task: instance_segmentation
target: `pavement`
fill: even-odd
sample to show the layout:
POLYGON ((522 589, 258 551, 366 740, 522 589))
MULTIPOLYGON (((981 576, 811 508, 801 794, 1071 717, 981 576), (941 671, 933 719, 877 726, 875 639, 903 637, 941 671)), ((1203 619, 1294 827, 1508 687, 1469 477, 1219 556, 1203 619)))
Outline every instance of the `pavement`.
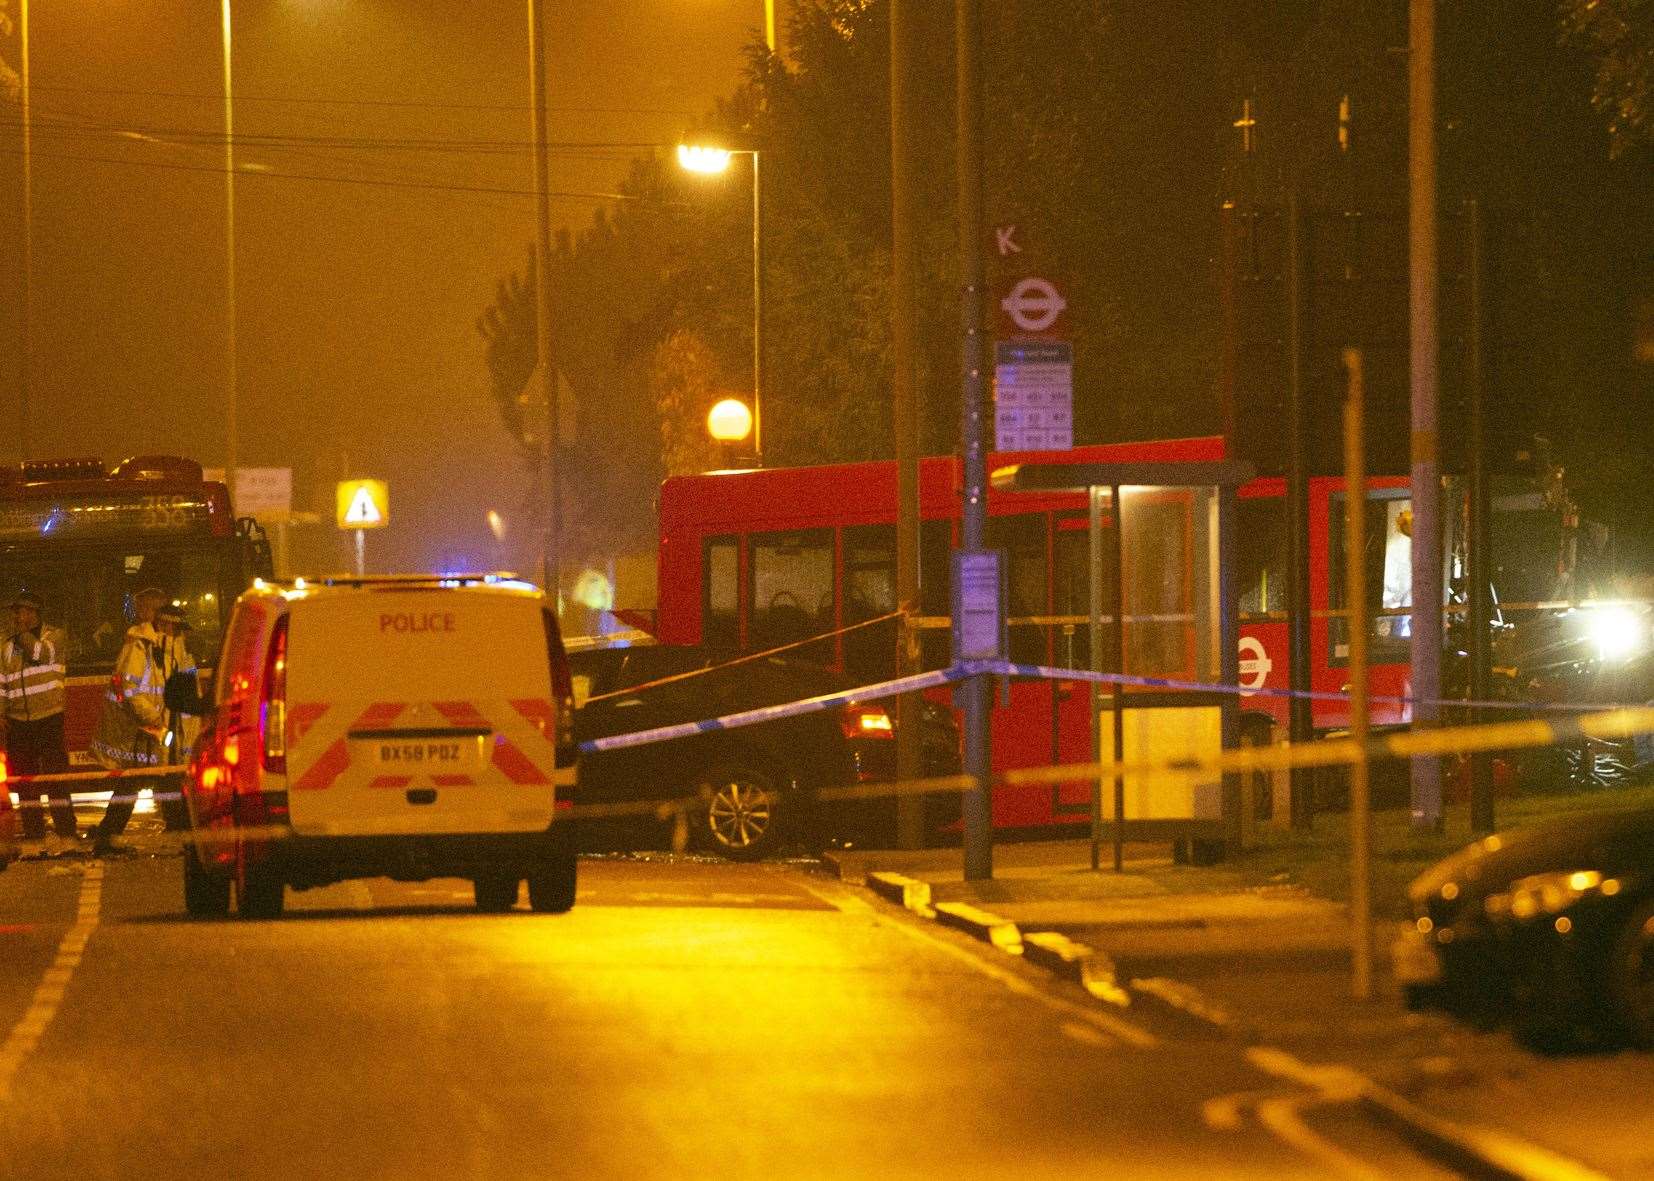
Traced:
POLYGON ((864 886, 918 915, 964 931, 1086 987, 1102 1003, 1207 1029, 1211 1035, 1335 1070, 1355 1071, 1368 1114, 1394 1124, 1448 1167, 1481 1175, 1512 1177, 1654 1177, 1654 1107, 1645 1100, 1654 1054, 1630 1052, 1548 1057, 1528 1051, 1503 1030, 1471 1028, 1442 1014, 1410 1012, 1389 972, 1389 949, 1402 924, 1377 924, 1373 999, 1354 1000, 1350 918, 1346 907, 1290 885, 1241 887, 1230 874, 1174 865, 1165 847, 1128 845, 1121 873, 1113 871, 1111 846, 1102 848, 1101 869, 1093 870, 1089 840, 997 843, 991 881, 966 882, 959 848, 912 851, 831 851, 823 859, 842 881, 864 886))

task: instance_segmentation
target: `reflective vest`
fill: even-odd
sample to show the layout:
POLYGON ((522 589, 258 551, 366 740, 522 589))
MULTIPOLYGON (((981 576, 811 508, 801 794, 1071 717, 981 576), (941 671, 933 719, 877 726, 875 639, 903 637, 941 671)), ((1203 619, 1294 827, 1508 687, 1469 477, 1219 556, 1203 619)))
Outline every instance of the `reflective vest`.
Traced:
POLYGON ((180 637, 164 638, 152 626, 139 624, 129 629, 107 691, 103 711, 89 749, 98 763, 110 767, 154 766, 183 754, 166 749, 173 744, 168 732, 171 721, 163 699, 167 678, 175 672, 194 671, 194 663, 180 637))
POLYGON ((62 713, 65 707, 65 672, 63 635, 52 629, 46 629, 38 636, 28 633, 13 634, 0 649, 0 696, 4 697, 6 719, 23 721, 36 720, 62 713))

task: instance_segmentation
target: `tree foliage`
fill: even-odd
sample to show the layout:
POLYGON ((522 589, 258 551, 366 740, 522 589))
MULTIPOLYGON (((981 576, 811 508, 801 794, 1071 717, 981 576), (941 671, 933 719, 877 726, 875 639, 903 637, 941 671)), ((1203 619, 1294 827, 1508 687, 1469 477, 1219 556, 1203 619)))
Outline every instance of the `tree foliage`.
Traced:
POLYGON ((1654 0, 1566 0, 1560 5, 1565 37, 1584 48, 1596 65, 1591 101, 1606 120, 1613 150, 1618 155, 1637 145, 1654 144, 1654 0))
MULTIPOLYGON (((16 71, 8 62, 4 55, 0 55, 0 97, 8 101, 17 101, 20 93, 20 78, 16 71)), ((16 28, 15 23, 10 15, 8 0, 0 0, 0 38, 10 39, 14 35, 16 28)))

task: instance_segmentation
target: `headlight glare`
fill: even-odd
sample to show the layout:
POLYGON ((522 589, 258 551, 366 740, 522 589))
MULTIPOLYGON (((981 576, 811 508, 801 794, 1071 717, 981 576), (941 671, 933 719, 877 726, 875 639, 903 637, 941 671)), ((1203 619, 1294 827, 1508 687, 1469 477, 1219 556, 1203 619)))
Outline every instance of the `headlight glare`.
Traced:
POLYGON ((1491 918, 1507 915, 1519 920, 1526 920, 1542 914, 1553 915, 1565 910, 1583 897, 1601 890, 1603 878, 1600 872, 1591 870, 1532 875, 1515 881, 1508 892, 1489 896, 1484 903, 1484 910, 1491 918))

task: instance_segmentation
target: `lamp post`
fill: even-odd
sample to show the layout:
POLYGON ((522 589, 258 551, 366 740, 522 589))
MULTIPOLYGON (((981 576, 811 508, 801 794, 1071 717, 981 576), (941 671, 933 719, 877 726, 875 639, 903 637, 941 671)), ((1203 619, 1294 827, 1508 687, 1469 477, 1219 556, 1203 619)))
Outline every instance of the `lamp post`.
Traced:
POLYGON ((31 382, 32 378, 32 285, 33 263, 32 214, 32 147, 29 19, 29 0, 19 0, 19 93, 22 145, 22 213, 23 227, 21 291, 19 403, 18 412, 18 443, 21 461, 30 459, 31 382))
POLYGON ((703 174, 717 174, 726 171, 733 155, 748 155, 752 159, 753 289, 753 389, 751 410, 754 465, 763 466, 761 401, 764 382, 764 322, 762 226, 763 222, 760 153, 756 148, 739 150, 716 145, 687 143, 679 144, 677 151, 678 163, 686 170, 703 174))
POLYGON ((235 166, 233 132, 233 96, 231 0, 221 0, 221 25, 224 120, 225 204, 226 359, 227 365, 226 404, 226 447, 225 480, 233 501, 236 489, 238 454, 238 390, 235 219, 235 166))

